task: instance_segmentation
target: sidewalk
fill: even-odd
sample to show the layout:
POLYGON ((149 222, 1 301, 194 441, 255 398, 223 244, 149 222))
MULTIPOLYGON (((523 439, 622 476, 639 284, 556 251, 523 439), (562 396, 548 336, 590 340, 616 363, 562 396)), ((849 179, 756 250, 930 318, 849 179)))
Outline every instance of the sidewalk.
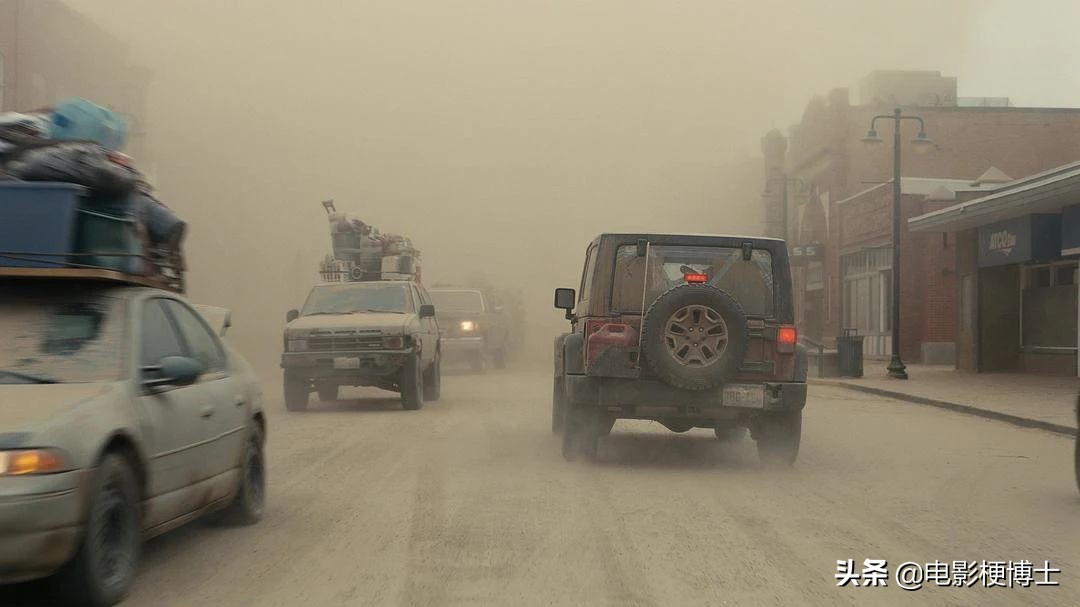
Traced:
POLYGON ((897 380, 886 377, 885 361, 866 361, 863 378, 809 378, 810 385, 833 385, 905 401, 958 411, 1028 427, 1033 427, 1071 436, 1077 433, 1076 409, 1080 378, 1043 376, 1012 373, 986 373, 980 374, 957 371, 951 367, 908 365, 909 380, 897 380))

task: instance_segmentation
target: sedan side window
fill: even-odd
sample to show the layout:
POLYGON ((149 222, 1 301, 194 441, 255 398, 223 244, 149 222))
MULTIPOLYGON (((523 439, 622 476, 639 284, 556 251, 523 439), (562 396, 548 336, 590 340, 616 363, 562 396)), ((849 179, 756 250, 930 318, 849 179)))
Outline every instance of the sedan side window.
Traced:
POLYGON ((205 373, 221 372, 225 370, 225 358, 224 353, 216 338, 207 327, 205 322, 186 306, 176 300, 166 300, 165 305, 179 327, 187 344, 190 356, 201 363, 205 373))
POLYGON ((159 364, 162 359, 168 356, 184 356, 184 350, 180 339, 163 307, 161 299, 150 299, 142 303, 140 349, 139 360, 141 366, 154 366, 159 364))

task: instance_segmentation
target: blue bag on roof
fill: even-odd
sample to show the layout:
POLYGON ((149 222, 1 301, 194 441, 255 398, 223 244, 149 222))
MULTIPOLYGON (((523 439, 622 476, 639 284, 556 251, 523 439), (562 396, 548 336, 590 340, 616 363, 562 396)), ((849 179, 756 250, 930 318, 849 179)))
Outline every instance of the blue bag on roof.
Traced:
POLYGON ((56 140, 92 141, 111 151, 118 151, 124 144, 126 133, 123 119, 113 111, 81 98, 69 98, 58 103, 52 108, 48 138, 56 140))

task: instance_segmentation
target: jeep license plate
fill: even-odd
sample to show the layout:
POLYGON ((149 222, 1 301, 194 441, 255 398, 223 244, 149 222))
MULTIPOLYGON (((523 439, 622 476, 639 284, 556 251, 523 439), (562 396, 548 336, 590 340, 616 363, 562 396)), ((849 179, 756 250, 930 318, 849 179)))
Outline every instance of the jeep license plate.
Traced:
POLYGON ((764 386, 756 385, 730 385, 723 388, 722 397, 724 406, 749 408, 764 408, 765 404, 765 391, 764 386))
POLYGON ((353 357, 335 357, 333 361, 334 369, 360 369, 360 359, 353 357))

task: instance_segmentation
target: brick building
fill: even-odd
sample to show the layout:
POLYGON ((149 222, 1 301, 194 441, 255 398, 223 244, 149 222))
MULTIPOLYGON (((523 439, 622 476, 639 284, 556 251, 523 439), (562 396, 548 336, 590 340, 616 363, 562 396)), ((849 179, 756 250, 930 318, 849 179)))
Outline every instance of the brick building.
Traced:
POLYGON ((152 177, 155 171, 145 135, 145 94, 150 81, 150 71, 132 63, 127 46, 91 21, 59 0, 0 0, 0 111, 32 109, 46 107, 60 98, 79 96, 109 107, 124 117, 128 130, 125 151, 138 160, 141 169, 152 177))
MULTIPOLYGON (((762 139, 765 179, 762 198, 769 235, 785 237, 794 248, 815 253, 794 259, 796 318, 803 334, 829 343, 851 322, 857 329, 861 316, 883 318, 891 316, 889 285, 874 291, 860 282, 864 274, 891 275, 891 211, 892 145, 872 145, 863 141, 873 117, 899 107, 906 113, 921 116, 934 146, 902 146, 903 216, 912 217, 1011 178, 1027 176, 1080 158, 1080 109, 1013 107, 1007 99, 957 98, 955 78, 923 72, 875 72, 862 81, 859 104, 853 104, 846 88, 810 100, 799 123, 785 136, 775 129, 762 139)), ((947 362, 955 343, 954 313, 938 314, 955 296, 955 281, 948 266, 950 242, 937 235, 938 244, 914 240, 901 248, 902 346, 905 359, 947 362)), ((915 138, 919 125, 905 120, 902 133, 905 143, 915 138)), ((887 353, 891 343, 884 337, 873 342, 870 355, 887 353)), ((890 140, 891 122, 879 122, 880 137, 890 140)), ((886 325, 877 324, 875 332, 884 334, 886 325)), ((878 278, 885 285, 892 281, 878 278)))

